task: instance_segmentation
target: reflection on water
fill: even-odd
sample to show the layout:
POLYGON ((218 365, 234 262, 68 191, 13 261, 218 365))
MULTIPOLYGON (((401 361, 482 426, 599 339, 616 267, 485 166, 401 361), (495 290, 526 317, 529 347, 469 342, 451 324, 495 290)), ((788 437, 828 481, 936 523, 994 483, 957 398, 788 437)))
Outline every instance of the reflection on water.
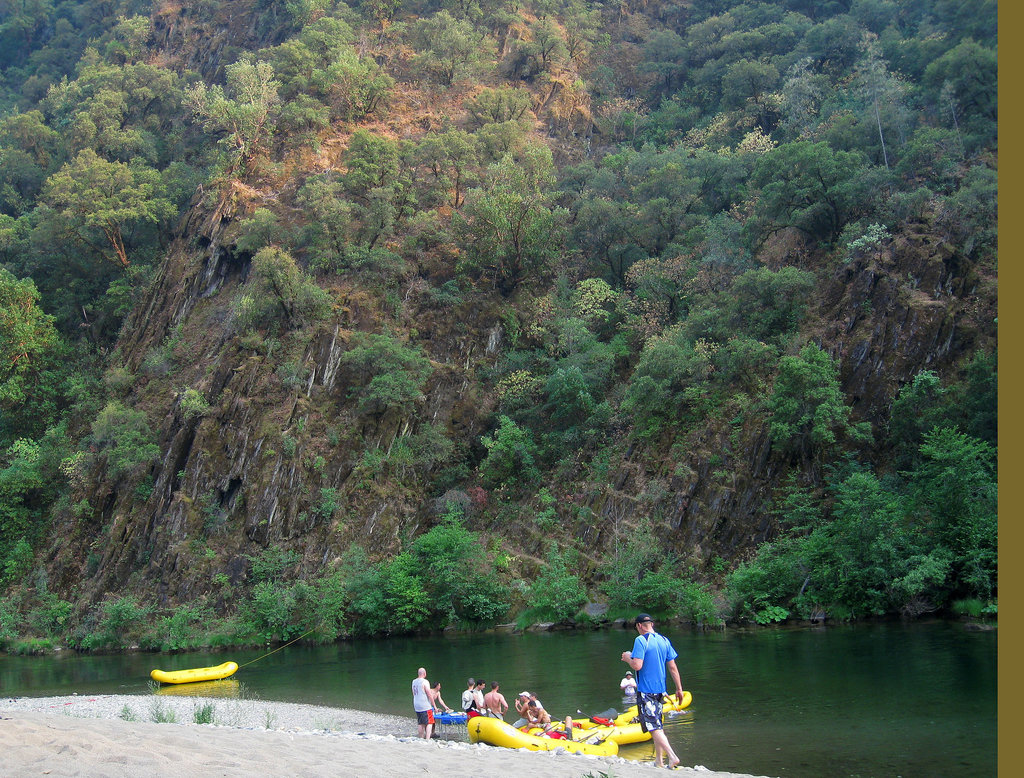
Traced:
MULTIPOLYGON (((666 721, 666 732, 684 763, 725 771, 799 778, 827 776, 980 777, 996 774, 996 634, 947 623, 916 624, 889 623, 812 629, 732 629, 715 632, 665 629, 675 645, 684 688, 694 695, 689 711, 666 721)), ((420 665, 427 668, 430 681, 442 681, 445 690, 462 690, 468 676, 499 681, 507 699, 524 689, 536 692, 554 719, 580 711, 587 716, 625 706, 619 685, 624 666, 619 657, 633 642, 629 630, 611 629, 593 632, 447 635, 423 638, 354 641, 325 646, 292 646, 267 657, 264 650, 165 655, 135 654, 116 656, 0 657, 0 689, 4 695, 149 694, 149 671, 155 667, 170 670, 256 660, 235 675, 242 699, 277 700, 366 710, 412 717, 410 683, 420 665)), ((622 748, 624 758, 647 760, 654 758, 650 743, 622 748)))
POLYGON ((219 680, 177 684, 162 684, 154 689, 154 693, 160 695, 223 698, 231 698, 240 699, 244 696, 243 691, 244 686, 235 678, 228 678, 219 680))

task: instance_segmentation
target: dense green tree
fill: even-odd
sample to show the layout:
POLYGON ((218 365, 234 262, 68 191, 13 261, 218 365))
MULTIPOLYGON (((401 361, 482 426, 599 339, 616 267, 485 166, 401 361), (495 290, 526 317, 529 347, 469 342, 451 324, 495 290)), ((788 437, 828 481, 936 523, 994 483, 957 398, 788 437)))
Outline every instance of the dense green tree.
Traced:
POLYGON ((527 90, 514 87, 485 87, 477 94, 465 100, 464 105, 471 119, 477 127, 483 127, 487 125, 512 121, 523 121, 531 119, 531 97, 527 90))
POLYGON ((849 152, 834 152, 827 144, 800 141, 782 145, 762 156, 756 165, 751 182, 761 190, 756 206, 763 232, 768 233, 789 227, 798 229, 809 237, 831 243, 839 237, 844 226, 866 209, 871 192, 871 178, 860 154, 849 152))
POLYGON ((526 593, 526 598, 529 605, 521 620, 532 622, 543 620, 560 622, 569 620, 576 616, 587 601, 587 591, 577 572, 579 566, 577 554, 571 550, 560 551, 552 545, 547 555, 538 575, 531 583, 526 593))
POLYGON ((875 38, 872 34, 866 34, 862 42, 863 58, 854 71, 854 83, 853 90, 873 119, 881 150, 881 160, 888 171, 894 155, 893 146, 894 138, 905 138, 909 124, 908 112, 904 106, 906 86, 890 72, 875 38), (886 138, 889 134, 888 149, 886 138))
POLYGON ((995 51, 968 38, 931 63, 925 70, 922 81, 935 97, 940 114, 959 116, 965 129, 987 141, 994 136, 997 117, 997 56, 995 51), (940 103, 954 101, 948 108, 940 103), (942 90, 948 83, 949 89, 944 95, 942 90))
POLYGON ((330 310, 329 296, 299 268, 294 259, 288 252, 276 247, 266 247, 257 252, 253 258, 249 281, 235 306, 243 327, 274 326, 281 321, 289 328, 324 319, 330 310))
POLYGON ((429 361, 418 347, 404 344, 390 334, 360 333, 353 337, 350 348, 341 356, 342 362, 353 369, 357 378, 350 390, 350 395, 358 398, 360 411, 381 415, 392 409, 408 414, 423 396, 423 387, 433 370, 429 361))
POLYGON ((222 136, 218 142, 223 151, 222 168, 229 178, 239 174, 252 175, 260 160, 268 156, 280 109, 279 85, 272 66, 265 62, 253 62, 251 58, 244 57, 225 68, 226 88, 218 85, 209 86, 202 82, 185 90, 185 102, 208 130, 222 136))
POLYGON ((159 223, 176 213, 177 209, 167 198, 160 175, 156 170, 139 163, 107 162, 91 149, 85 149, 47 180, 42 197, 46 209, 42 217, 57 224, 57 232, 65 239, 78 244, 122 269, 127 269, 133 264, 129 254, 132 229, 143 223, 159 223))
POLYGON ((6 414, 25 401, 27 385, 38 378, 47 353, 57 345, 57 336, 54 326, 53 317, 47 315, 39 308, 39 293, 31 279, 19 280, 4 268, 0 266, 0 411, 6 414))
POLYGON ((23 62, 27 56, 41 41, 45 40, 47 27, 51 24, 55 5, 53 0, 7 0, 0 5, 0 68, 23 62))
POLYGON ((323 17, 306 25, 296 37, 260 54, 273 65, 274 72, 281 84, 282 118, 287 117, 304 100, 312 100, 315 106, 325 106, 331 117, 351 121, 359 121, 382 109, 394 82, 372 57, 361 55, 354 46, 356 34, 345 21, 332 17, 323 17))
POLYGON ((518 160, 509 154, 488 169, 483 185, 467 193, 465 205, 454 220, 457 235, 465 242, 465 252, 459 262, 461 270, 489 277, 498 289, 509 295, 526 277, 542 277, 562 245, 566 212, 553 204, 551 189, 554 173, 550 149, 546 146, 529 146, 518 160))
POLYGON ((434 75, 443 85, 450 86, 460 79, 473 77, 493 56, 493 42, 479 33, 469 21, 456 18, 446 10, 441 10, 432 17, 420 21, 416 26, 415 38, 422 53, 416 58, 419 66, 434 75))
POLYGON ((474 136, 461 130, 449 130, 442 133, 428 135, 416 147, 416 157, 427 169, 433 180, 433 187, 437 192, 436 199, 456 210, 464 204, 466 191, 479 183, 480 147, 474 136))
POLYGON ((910 383, 902 387, 892 405, 889 424, 889 440, 897 448, 897 463, 907 469, 918 462, 920 448, 925 434, 940 426, 947 426, 952 410, 948 390, 943 386, 938 375, 932 371, 926 370, 915 375, 910 383))
POLYGON ((797 356, 782 357, 769 405, 772 414, 770 427, 772 439, 786 450, 799 453, 804 461, 809 461, 815 455, 819 456, 833 447, 842 436, 848 434, 861 439, 867 434, 861 425, 850 427, 849 418, 851 409, 846 403, 838 382, 838 365, 829 355, 814 343, 807 343, 797 356))
POLYGON ((478 535, 464 527, 456 517, 448 516, 443 522, 417 538, 409 545, 409 554, 415 561, 429 596, 430 606, 440 625, 460 623, 492 623, 504 616, 508 606, 507 598, 494 578, 480 575, 489 567, 490 561, 478 535))
POLYGON ((975 597, 986 601, 992 599, 996 593, 997 533, 997 488, 994 453, 989 444, 947 427, 940 427, 925 433, 921 449, 921 463, 909 474, 918 521, 934 534, 940 546, 952 554, 951 589, 955 596, 975 597))
POLYGON ((110 64, 90 48, 82 59, 75 79, 63 81, 50 89, 43 103, 49 126, 62 128, 67 148, 72 155, 89 148, 108 160, 128 162, 141 158, 151 165, 163 167, 174 157, 184 156, 181 104, 184 96, 179 77, 174 71, 144 63, 110 64))
POLYGON ((536 482, 540 476, 538 465, 538 449, 529 430, 521 428, 510 417, 502 416, 498 419, 499 425, 492 435, 484 436, 480 441, 488 453, 479 466, 480 475, 486 484, 493 487, 522 487, 536 482))
POLYGON ((161 452, 144 411, 131 408, 117 401, 110 401, 100 412, 92 423, 89 441, 96 451, 95 455, 103 461, 108 476, 116 481, 124 477, 138 477, 143 469, 156 461, 161 452))

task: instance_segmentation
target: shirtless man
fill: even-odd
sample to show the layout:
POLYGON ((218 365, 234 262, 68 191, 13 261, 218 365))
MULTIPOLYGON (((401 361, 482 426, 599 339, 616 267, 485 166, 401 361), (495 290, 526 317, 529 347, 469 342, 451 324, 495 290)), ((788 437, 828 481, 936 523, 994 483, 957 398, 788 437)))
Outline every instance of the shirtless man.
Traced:
POLYGON ((508 705, 506 700, 499 690, 499 683, 495 681, 491 683, 491 691, 484 696, 485 705, 487 709, 487 715, 494 718, 503 719, 504 714, 508 709, 508 705))
POLYGON ((515 698, 514 703, 515 708, 520 717, 513 725, 516 729, 528 724, 527 713, 527 709, 531 694, 527 691, 523 691, 515 698))
POLYGON ((527 707, 527 716, 528 722, 532 727, 541 726, 547 728, 551 725, 551 717, 544 708, 540 705, 538 700, 535 698, 530 700, 527 707))
POLYGON ((452 708, 447 705, 441 696, 441 683, 439 680, 430 690, 431 699, 434 705, 436 712, 440 712, 440 709, 443 708, 445 712, 452 712, 452 708))

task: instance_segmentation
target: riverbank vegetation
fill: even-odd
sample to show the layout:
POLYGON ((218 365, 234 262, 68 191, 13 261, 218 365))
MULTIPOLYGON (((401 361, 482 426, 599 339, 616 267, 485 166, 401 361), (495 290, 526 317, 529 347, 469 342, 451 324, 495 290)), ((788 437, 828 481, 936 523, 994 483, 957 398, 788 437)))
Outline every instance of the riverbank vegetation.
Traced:
POLYGON ((0 41, 0 646, 159 649, 396 634, 536 621, 579 622, 646 611, 704 626, 799 619, 996 614, 997 5, 990 0, 582 3, 575 0, 428 2, 57 0, 2 8, 0 41))

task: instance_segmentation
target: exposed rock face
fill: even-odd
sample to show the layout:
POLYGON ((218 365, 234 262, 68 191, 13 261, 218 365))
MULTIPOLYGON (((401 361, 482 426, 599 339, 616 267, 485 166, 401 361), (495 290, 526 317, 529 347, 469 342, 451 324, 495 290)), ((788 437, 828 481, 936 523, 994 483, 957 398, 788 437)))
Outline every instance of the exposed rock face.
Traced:
MULTIPOLYGON (((897 391, 922 370, 931 369, 942 375, 953 375, 963 359, 980 347, 994 348, 996 341, 996 280, 922 227, 912 227, 879 250, 837 268, 824 284, 809 318, 822 324, 812 335, 839 363, 841 388, 853 407, 854 418, 885 425, 897 391)), ((685 461, 668 463, 679 473, 666 477, 625 461, 610 475, 607 490, 586 500, 596 519, 584 538, 588 544, 606 545, 645 515, 660 515, 660 531, 683 556, 704 563, 716 556, 731 560, 775 535, 777 524, 767 510, 772 495, 789 469, 773 451, 766 427, 744 429, 737 444, 730 431, 707 428, 688 441, 685 461), (644 489, 650 481, 659 479, 664 488, 653 496, 644 489)))
POLYGON ((817 316, 829 325, 821 336, 829 351, 840 360, 842 386, 861 419, 884 418, 898 389, 921 370, 932 369, 942 374, 977 347, 995 345, 996 311, 995 282, 950 246, 922 230, 896 236, 890 246, 852 262, 834 276, 825 293, 817 316))
MULTIPOLYGON (((355 541, 379 556, 392 553, 433 520, 435 493, 431 472, 377 473, 364 462, 367 452, 389 451, 397 439, 432 423, 466 451, 477 445, 494 402, 482 392, 476 371, 497 359, 503 333, 496 315, 483 309, 440 312, 410 302, 406 314, 413 339, 430 357, 434 370, 413 413, 358 414, 349 390, 360 381, 340 360, 354 332, 378 329, 375 302, 357 288, 334 286, 335 316, 312 330, 280 334, 277 344, 246 345, 236 332, 232 303, 247 278, 251 258, 234 250, 230 233, 235 217, 229 198, 212 215, 194 208, 148 293, 126 322, 119 346, 126 367, 138 377, 131 404, 146 411, 158 435, 162 457, 148 475, 153 487, 147 496, 132 484, 106 481, 98 471, 88 498, 95 511, 90 523, 68 523, 50 560, 51 579, 65 590, 77 585, 86 597, 98 598, 105 592, 154 586, 158 601, 167 605, 207 594, 222 607, 230 607, 214 579, 244 584, 249 556, 272 544, 297 551, 302 574, 319 575, 355 541), (174 365, 165 375, 146 372, 147 357, 158 347, 172 348, 174 365), (198 390, 210 409, 190 416, 181 406, 184 389, 198 390), (287 361, 303 368, 286 381, 278 369, 287 361), (320 503, 327 489, 336 504, 328 511, 320 503)), ((880 251, 838 267, 827 280, 812 320, 823 323, 811 336, 840 361, 842 385, 859 418, 883 423, 897 388, 926 367, 948 374, 963 354, 995 341, 995 285, 949 246, 920 231, 898 236, 880 251)), ((775 454, 763 423, 737 429, 709 427, 694 431, 671 460, 655 462, 631 448, 611 466, 605 487, 558 495, 559 512, 579 540, 596 555, 617 546, 642 517, 653 517, 658 531, 680 555, 698 565, 741 556, 778 531, 767 507, 789 464, 775 454)), ((542 553, 543 539, 495 527, 527 555, 542 553)))

